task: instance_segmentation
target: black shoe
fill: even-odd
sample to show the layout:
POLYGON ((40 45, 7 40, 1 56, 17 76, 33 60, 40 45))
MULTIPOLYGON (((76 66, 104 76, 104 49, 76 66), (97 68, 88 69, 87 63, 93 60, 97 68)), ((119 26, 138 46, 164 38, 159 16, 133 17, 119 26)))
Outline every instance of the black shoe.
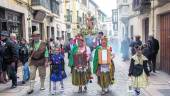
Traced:
POLYGON ((17 87, 17 86, 13 84, 11 87, 11 89, 13 89, 17 87))
POLYGON ((27 94, 31 94, 35 91, 33 90, 31 90, 27 92, 27 94))
POLYGON ((87 87, 85 85, 84 89, 84 92, 87 92, 87 87))
POLYGON ((27 82, 23 81, 22 80, 22 84, 25 84, 27 82))
POLYGON ((82 93, 82 87, 79 87, 78 93, 82 93))

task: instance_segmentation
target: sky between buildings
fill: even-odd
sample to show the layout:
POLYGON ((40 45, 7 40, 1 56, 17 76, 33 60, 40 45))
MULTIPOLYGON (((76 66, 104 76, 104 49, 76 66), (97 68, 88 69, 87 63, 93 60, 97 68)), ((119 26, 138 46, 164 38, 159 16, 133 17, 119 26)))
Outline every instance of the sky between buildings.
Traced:
POLYGON ((96 2, 101 10, 109 17, 113 16, 112 15, 112 9, 116 9, 117 8, 117 4, 116 1, 118 0, 94 0, 94 2, 96 2))

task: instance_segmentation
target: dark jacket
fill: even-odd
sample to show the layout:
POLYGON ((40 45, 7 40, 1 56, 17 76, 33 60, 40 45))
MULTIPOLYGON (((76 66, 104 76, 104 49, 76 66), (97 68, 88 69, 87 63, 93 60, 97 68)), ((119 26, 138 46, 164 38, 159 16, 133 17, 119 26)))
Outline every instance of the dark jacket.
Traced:
POLYGON ((153 38, 152 40, 148 40, 150 48, 151 48, 152 55, 156 55, 158 52, 159 48, 159 44, 158 40, 157 40, 153 38))
POLYGON ((0 42, 0 73, 2 70, 3 59, 4 53, 4 48, 2 42, 0 42))
POLYGON ((4 40, 3 39, 5 49, 4 50, 4 56, 3 60, 8 62, 9 63, 16 62, 19 56, 17 49, 17 48, 13 42, 9 39, 8 38, 4 40))
POLYGON ((147 57, 148 60, 152 59, 151 58, 152 52, 151 54, 151 49, 148 47, 147 47, 143 48, 142 52, 143 50, 143 54, 146 58, 147 57))
POLYGON ((23 64, 27 62, 29 58, 29 53, 27 45, 23 44, 21 44, 19 50, 19 59, 23 64))
POLYGON ((129 46, 131 47, 131 52, 133 56, 136 52, 135 49, 136 46, 141 46, 142 45, 142 41, 140 40, 136 40, 138 41, 132 41, 129 46))
MULTIPOLYGON (((147 76, 150 76, 149 70, 147 64, 147 60, 144 60, 143 63, 144 72, 145 72, 147 76)), ((134 64, 135 60, 133 59, 131 59, 129 71, 129 74, 127 75, 132 76, 133 72, 134 64)))
POLYGON ((159 49, 159 41, 157 39, 153 38, 152 42, 153 40, 153 46, 154 54, 157 54, 159 49))

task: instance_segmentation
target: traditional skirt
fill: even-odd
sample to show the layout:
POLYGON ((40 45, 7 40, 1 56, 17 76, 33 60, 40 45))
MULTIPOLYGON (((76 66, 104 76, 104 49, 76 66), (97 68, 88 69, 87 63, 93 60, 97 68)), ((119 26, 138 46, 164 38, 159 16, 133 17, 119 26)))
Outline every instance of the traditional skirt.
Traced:
POLYGON ((98 77, 98 83, 101 87, 102 88, 107 88, 111 83, 110 72, 101 72, 99 76, 98 77))
POLYGON ((73 68, 72 73, 72 84, 76 86, 82 86, 87 84, 88 80, 88 71, 86 70, 80 70, 73 68))
POLYGON ((143 88, 147 87, 148 83, 147 76, 143 70, 143 74, 140 76, 136 77, 132 77, 132 86, 135 88, 143 88))
POLYGON ((92 74, 90 62, 89 61, 89 66, 87 70, 87 78, 88 80, 92 79, 92 74))

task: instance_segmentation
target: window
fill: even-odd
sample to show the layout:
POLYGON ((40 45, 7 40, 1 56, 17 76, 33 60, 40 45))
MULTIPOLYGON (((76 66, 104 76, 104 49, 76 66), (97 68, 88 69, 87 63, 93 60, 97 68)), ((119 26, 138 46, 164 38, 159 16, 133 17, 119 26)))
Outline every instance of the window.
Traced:
POLYGON ((87 0, 82 0, 82 5, 83 3, 86 7, 87 5, 87 0))
POLYGON ((54 40, 55 39, 54 28, 55 27, 51 27, 51 36, 54 40))
POLYGON ((127 0, 123 0, 123 3, 127 3, 127 0))
POLYGON ((66 15, 67 22, 72 22, 72 18, 71 11, 70 9, 67 9, 67 17, 66 15))
POLYGON ((56 14, 59 15, 60 15, 59 2, 58 2, 55 0, 51 0, 51 11, 56 14))
POLYGON ((57 25, 57 37, 60 37, 60 32, 59 25, 57 25))
POLYGON ((50 1, 52 0, 32 0, 31 4, 32 2, 32 5, 40 5, 50 10, 52 8, 50 7, 51 5, 50 1))

